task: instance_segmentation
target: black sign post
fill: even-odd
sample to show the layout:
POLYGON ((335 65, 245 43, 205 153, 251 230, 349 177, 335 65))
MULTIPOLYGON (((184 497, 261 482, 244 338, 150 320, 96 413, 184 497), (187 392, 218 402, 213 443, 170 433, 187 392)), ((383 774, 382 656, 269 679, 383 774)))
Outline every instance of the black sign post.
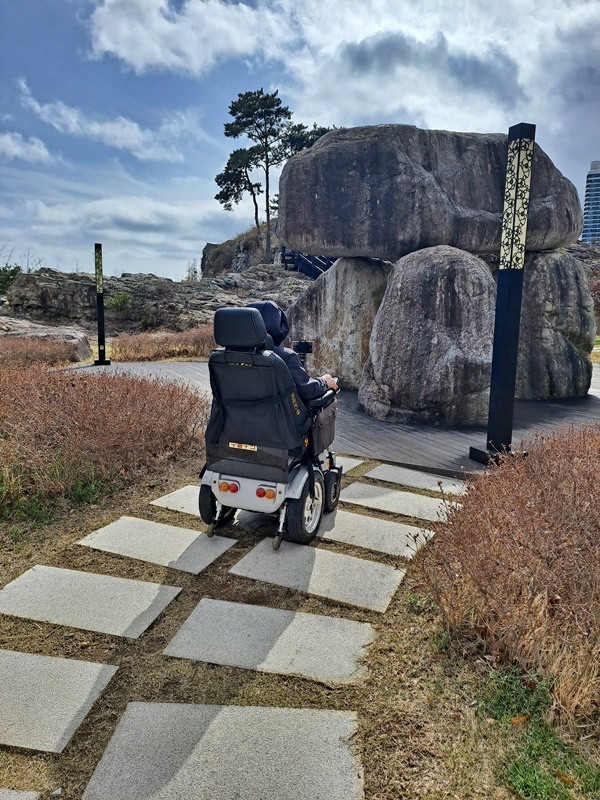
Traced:
POLYGON ((98 332, 98 359, 94 360, 94 365, 110 365, 110 360, 106 358, 105 333, 104 299, 103 288, 102 245, 99 243, 95 243, 95 266, 96 288, 97 310, 98 332))
POLYGON ((531 174, 535 135, 535 124, 521 123, 510 128, 508 136, 508 154, 504 200, 493 347, 488 424, 486 450, 470 447, 470 458, 486 465, 500 454, 511 453, 516 379, 525 250, 531 174))

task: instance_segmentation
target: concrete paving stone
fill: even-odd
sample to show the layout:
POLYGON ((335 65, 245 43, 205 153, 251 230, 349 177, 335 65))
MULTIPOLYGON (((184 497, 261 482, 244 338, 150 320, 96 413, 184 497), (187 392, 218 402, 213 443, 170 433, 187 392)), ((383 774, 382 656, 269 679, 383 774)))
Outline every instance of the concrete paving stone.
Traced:
POLYGON ((466 491, 466 485, 465 481, 441 477, 433 474, 391 465, 380 465, 364 475, 367 477, 411 487, 430 490, 438 492, 442 491, 449 495, 460 495, 466 491))
POLYGON ((335 541, 409 559, 413 557, 421 546, 433 535, 432 531, 401 523, 384 520, 337 509, 334 512, 324 515, 320 527, 318 536, 326 540, 335 541))
POLYGON ((0 800, 38 800, 41 796, 41 794, 36 792, 28 792, 9 790, 0 788, 0 800))
MULTIPOLYGON (((117 667, 103 664, 9 651, 0 649, 0 744, 60 754, 116 671, 117 667)), ((0 800, 4 797, 0 789, 0 800)))
POLYGON ((264 539, 229 571, 234 574, 298 590, 337 601, 381 612, 385 611, 404 576, 404 571, 379 563, 308 546, 289 543, 284 541, 278 551, 273 551, 271 539, 264 539))
POLYGON ((199 495, 199 485, 189 485, 163 496, 151 502, 150 504, 199 517, 199 509, 198 505, 199 495))
POLYGON ((364 800, 361 764, 351 748, 350 740, 357 730, 356 716, 353 712, 312 709, 271 708, 134 702, 129 704, 83 795, 83 800, 207 800, 364 800))
POLYGON ((344 474, 363 463, 364 463, 364 460, 343 456, 336 456, 336 466, 342 466, 344 474))
POLYGON ((435 521, 443 520, 446 515, 446 507, 444 501, 409 492, 385 488, 356 482, 343 489, 340 495, 340 501, 352 503, 390 513, 395 513, 410 517, 435 521))
POLYGON ((365 647, 372 642, 375 632, 370 624, 312 614, 203 598, 165 650, 165 655, 273 673, 298 675, 327 683, 346 683, 355 680, 365 672, 365 667, 358 664, 365 647))
POLYGON ((19 617, 137 639, 182 589, 153 583, 39 565, 32 568, 0 590, 0 612, 19 617))
POLYGON ((116 521, 94 532, 77 543, 100 550, 134 558, 194 574, 199 573, 237 542, 233 540, 218 536, 211 538, 198 531, 127 516, 123 516, 116 521))

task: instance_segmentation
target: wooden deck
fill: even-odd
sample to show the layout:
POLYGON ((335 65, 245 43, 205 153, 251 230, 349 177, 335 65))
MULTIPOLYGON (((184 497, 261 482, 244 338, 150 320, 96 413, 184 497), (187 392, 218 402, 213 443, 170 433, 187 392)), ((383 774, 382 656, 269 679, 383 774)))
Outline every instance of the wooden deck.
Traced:
MULTIPOLYGON (((445 428, 384 423, 372 419, 358 409, 357 391, 341 390, 338 401, 340 409, 334 446, 337 452, 348 455, 371 458, 446 475, 459 474, 464 471, 476 471, 484 467, 469 459, 469 446, 485 448, 486 428, 445 428)), ((584 398, 549 401, 515 401, 513 444, 518 445, 535 431, 549 431, 590 422, 600 422, 600 365, 595 365, 590 393, 584 398)), ((140 374, 149 374, 188 382, 210 392, 207 362, 156 362, 154 363, 116 364, 96 370, 125 370, 140 374)))

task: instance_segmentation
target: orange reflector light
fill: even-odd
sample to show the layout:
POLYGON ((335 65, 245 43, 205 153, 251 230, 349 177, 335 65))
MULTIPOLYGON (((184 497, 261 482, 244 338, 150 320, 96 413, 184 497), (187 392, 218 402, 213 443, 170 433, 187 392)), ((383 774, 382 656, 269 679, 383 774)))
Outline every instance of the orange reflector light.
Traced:
POLYGON ((226 482, 221 482, 219 485, 219 490, 222 492, 227 492, 229 489, 229 484, 226 482))
POLYGON ((239 485, 236 483, 230 483, 229 486, 229 491, 232 493, 237 493, 239 489, 239 485))
POLYGON ((271 489, 267 489, 265 493, 265 497, 268 499, 274 499, 275 497, 275 491, 271 489))
POLYGON ((265 497, 266 492, 264 488, 260 487, 256 490, 256 496, 260 498, 265 497))

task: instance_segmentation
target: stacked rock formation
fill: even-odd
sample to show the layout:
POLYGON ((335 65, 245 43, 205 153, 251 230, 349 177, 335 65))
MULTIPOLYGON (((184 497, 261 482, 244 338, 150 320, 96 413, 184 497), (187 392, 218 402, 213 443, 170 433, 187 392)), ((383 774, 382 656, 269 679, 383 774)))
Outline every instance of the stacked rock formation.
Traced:
MULTIPOLYGON (((287 248, 344 257, 314 284, 290 311, 293 337, 315 338, 320 344, 314 366, 347 375, 346 385, 358 386, 363 409, 378 419, 447 425, 484 424, 487 417, 496 289, 492 254, 499 253, 507 152, 506 135, 423 131, 412 126, 384 125, 333 131, 286 163, 280 180, 278 233, 287 248), (385 268, 371 259, 394 260, 382 302, 378 304, 385 268), (369 346, 356 346, 356 340, 372 327, 369 346), (307 316, 313 326, 309 336, 302 318, 307 316)), ((591 381, 591 352, 595 326, 592 301, 581 265, 560 248, 576 241, 584 223, 576 190, 536 144, 533 159, 517 389, 518 398, 572 397, 586 394, 591 381)))

